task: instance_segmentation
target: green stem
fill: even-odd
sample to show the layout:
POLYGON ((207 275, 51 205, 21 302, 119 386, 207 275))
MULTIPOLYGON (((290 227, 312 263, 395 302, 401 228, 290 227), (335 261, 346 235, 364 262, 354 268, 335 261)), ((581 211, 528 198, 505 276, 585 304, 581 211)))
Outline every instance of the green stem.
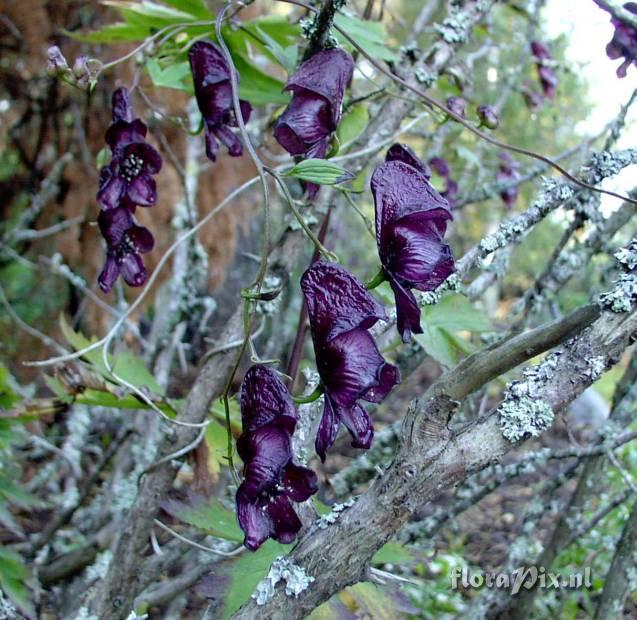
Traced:
POLYGON ((308 404, 316 401, 323 393, 323 387, 320 383, 314 390, 313 392, 306 396, 292 396, 292 400, 297 404, 308 404))
POLYGON ((383 268, 381 267, 375 276, 369 281, 365 283, 365 289, 372 290, 376 288, 385 281, 387 280, 387 278, 383 268))

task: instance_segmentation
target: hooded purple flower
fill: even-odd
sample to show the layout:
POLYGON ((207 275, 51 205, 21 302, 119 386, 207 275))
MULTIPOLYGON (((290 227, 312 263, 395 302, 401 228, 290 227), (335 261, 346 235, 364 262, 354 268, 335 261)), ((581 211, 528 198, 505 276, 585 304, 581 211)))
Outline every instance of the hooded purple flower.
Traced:
POLYGON ((104 293, 108 293, 120 274, 129 286, 142 286, 146 280, 147 274, 144 264, 140 255, 152 250, 154 243, 153 237, 149 230, 136 224, 129 209, 124 206, 106 211, 101 211, 98 217, 99 228, 107 244, 107 255, 105 264, 99 276, 98 281, 100 287, 104 293))
POLYGON ((129 94, 125 88, 119 88, 112 95, 112 114, 113 120, 104 137, 112 152, 111 162, 100 170, 100 176, 97 200, 103 210, 114 209, 122 205, 134 210, 135 205, 150 206, 155 205, 157 199, 156 184, 152 176, 160 171, 162 164, 161 156, 145 139, 147 127, 140 119, 134 117, 129 94))
POLYGON ((531 49, 536 61, 536 66, 541 87, 545 97, 550 99, 554 98, 555 90, 558 84, 558 80, 550 65, 553 58, 548 49, 545 45, 537 41, 531 41, 531 49))
POLYGON ((409 341, 411 333, 422 333, 420 322, 420 309, 411 289, 415 288, 421 291, 431 291, 441 284, 455 269, 451 249, 443 240, 448 221, 453 219, 447 202, 429 183, 427 176, 416 156, 404 146, 394 145, 387 155, 386 162, 377 168, 372 176, 371 185, 376 211, 376 233, 379 254, 384 271, 395 294, 398 330, 405 342, 409 341), (400 150, 409 153, 420 165, 410 165, 406 156, 398 156, 400 150))
POLYGON ((237 515, 240 526, 245 534, 244 544, 248 549, 255 550, 269 537, 285 544, 293 542, 302 525, 290 501, 303 502, 318 490, 316 473, 309 469, 293 464, 292 437, 297 421, 297 414, 287 389, 273 370, 257 364, 248 370, 243 381, 240 398, 243 432, 237 441, 237 450, 244 463, 244 479, 236 494, 237 515))
MULTIPOLYGON (((628 67, 632 64, 637 65, 637 30, 619 19, 612 17, 611 22, 616 29, 611 40, 606 47, 606 54, 611 60, 615 60, 619 58, 624 58, 624 62, 618 67, 616 73, 619 78, 626 77, 628 67)), ((623 4, 623 8, 633 14, 637 15, 637 3, 633 2, 623 4)))
MULTIPOLYGON (((212 161, 216 161, 219 145, 217 139, 226 146, 230 155, 234 157, 242 156, 243 146, 238 136, 229 129, 238 126, 233 103, 231 76, 231 68, 228 64, 221 50, 214 44, 208 41, 198 41, 190 48, 189 58, 197 102, 204 121, 206 149, 207 157, 212 161)), ((248 101, 240 100, 241 112, 244 123, 248 122, 252 108, 248 101)))
MULTIPOLYGON (((499 156, 501 161, 496 179, 499 182, 513 182, 519 179, 519 173, 517 169, 517 164, 506 151, 502 151, 499 156)), ((503 189, 500 193, 500 195, 508 210, 512 209, 518 198, 518 185, 503 189)))
POLYGON ((341 423, 345 425, 353 439, 352 446, 366 449, 370 447, 373 437, 373 425, 368 413, 357 401, 362 400, 379 403, 400 380, 399 372, 396 367, 385 362, 368 330, 379 320, 387 320, 385 310, 351 274, 338 264, 319 261, 312 264, 302 276, 301 287, 306 299, 318 371, 324 387, 324 408, 315 443, 317 453, 324 462, 327 449, 334 443, 341 423))
MULTIPOLYGON (((354 63, 350 55, 342 49, 333 48, 320 51, 301 64, 296 73, 288 81, 284 89, 293 92, 292 99, 274 126, 274 136, 284 149, 294 156, 302 156, 306 159, 315 158, 323 159, 327 153, 330 136, 337 129, 341 116, 342 103, 345 90, 353 75, 354 63)), ((319 185, 307 184, 308 198, 313 199, 318 191, 319 185)))

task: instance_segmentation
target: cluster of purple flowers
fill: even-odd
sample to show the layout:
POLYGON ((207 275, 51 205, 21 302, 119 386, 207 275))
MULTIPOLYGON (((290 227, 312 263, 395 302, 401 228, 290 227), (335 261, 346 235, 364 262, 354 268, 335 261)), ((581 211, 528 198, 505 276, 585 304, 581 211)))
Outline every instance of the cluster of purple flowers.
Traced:
POLYGON ((154 244, 153 236, 147 228, 138 225, 132 216, 138 206, 149 207, 155 205, 157 198, 156 185, 153 176, 160 171, 162 164, 161 156, 146 140, 147 126, 139 119, 134 116, 129 94, 125 88, 119 88, 112 95, 112 122, 105 135, 105 139, 111 150, 111 161, 100 169, 97 199, 101 210, 98 219, 99 228, 107 244, 107 254, 105 264, 98 278, 99 285, 103 292, 109 292, 119 275, 131 286, 142 286, 146 280, 147 274, 141 255, 151 250, 154 244))
MULTIPOLYGON (((616 73, 619 78, 626 77, 628 67, 632 64, 637 65, 637 29, 630 25, 612 15, 611 22, 616 29, 611 40, 606 47, 606 54, 612 60, 623 58, 624 60, 621 65, 617 68, 616 73)), ((637 3, 633 2, 628 2, 623 5, 623 9, 637 16, 637 3)))
POLYGON ((305 501, 318 490, 317 478, 314 472, 293 462, 292 439, 298 416, 288 390, 272 369, 256 364, 246 373, 241 389, 240 402, 243 431, 237 442, 237 451, 244 463, 244 479, 236 494, 237 515, 240 526, 245 534, 245 546, 254 551, 270 537, 284 544, 292 542, 301 528, 301 523, 291 503, 305 501))

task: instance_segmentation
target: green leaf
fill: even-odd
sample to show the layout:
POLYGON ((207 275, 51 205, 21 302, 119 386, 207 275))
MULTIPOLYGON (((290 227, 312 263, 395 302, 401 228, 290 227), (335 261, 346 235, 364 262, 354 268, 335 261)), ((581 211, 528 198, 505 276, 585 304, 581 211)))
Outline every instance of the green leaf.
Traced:
POLYGON ((369 113, 367 107, 362 104, 356 104, 350 108, 342 118, 336 133, 339 142, 343 145, 357 138, 365 128, 369 120, 369 113))
POLYGON ((149 58, 146 64, 147 69, 152 81, 155 86, 190 92, 194 90, 190 79, 186 83, 184 80, 190 76, 190 67, 187 61, 171 63, 163 69, 155 58, 149 58))
POLYGON ((388 542, 376 552, 372 559, 372 564, 403 564, 415 561, 415 559, 409 550, 402 545, 396 542, 388 542))
MULTIPOLYGON (((195 21, 195 16, 187 12, 166 6, 147 0, 138 1, 116 0, 102 0, 102 4, 113 7, 123 12, 124 9, 131 12, 153 20, 160 19, 173 21, 177 23, 191 21, 195 21)), ((180 8, 184 3, 179 3, 180 8)))
POLYGON ((394 620, 403 616, 400 607, 392 596, 376 585, 368 582, 362 582, 350 587, 346 591, 355 600, 359 610, 359 614, 363 617, 372 617, 376 620, 394 620))
POLYGON ((163 0, 164 4, 177 8, 182 12, 185 12, 199 20, 212 20, 214 16, 209 11, 204 0, 163 0))
POLYGON ((0 362, 0 409, 7 410, 13 407, 20 399, 19 395, 14 390, 12 386, 13 380, 14 382, 12 375, 4 364, 0 362))
POLYGON ((34 609, 28 599, 28 592, 25 583, 29 575, 28 571, 19 555, 0 546, 0 587, 5 594, 11 599, 14 604, 31 617, 35 617, 34 609))
POLYGON ((272 103, 277 104, 287 104, 290 98, 289 93, 282 92, 284 86, 283 82, 271 76, 264 73, 255 67, 242 56, 234 52, 233 59, 236 68, 240 76, 239 89, 239 96, 244 99, 255 105, 264 105, 272 103))
POLYGON ((188 503, 173 501, 167 502, 166 510, 181 520, 213 536, 227 540, 239 542, 243 541, 244 535, 237 523, 235 514, 224 506, 217 498, 213 497, 194 496, 188 503))
POLYGON ((315 183, 321 185, 333 185, 353 179, 353 175, 336 163, 321 159, 306 159, 295 166, 289 171, 285 175, 305 181, 315 183))
MULTIPOLYGON (((390 49, 387 45, 387 35, 384 24, 380 22, 362 20, 357 18, 344 15, 340 13, 336 15, 334 22, 348 34, 368 54, 374 58, 390 61, 397 61, 399 57, 396 52, 390 49)), ((335 32, 336 37, 341 44, 351 48, 349 41, 339 33, 335 32)))
POLYGON ((477 333, 491 331, 492 327, 487 317, 474 308, 466 297, 457 294, 443 296, 439 303, 427 306, 422 309, 421 324, 423 328, 423 334, 414 334, 415 339, 425 350, 429 354, 445 366, 449 367, 455 364, 460 353, 469 353, 472 349, 471 344, 462 337, 458 332, 473 332, 477 333))
POLYGON ((277 557, 285 555, 293 545, 282 545, 272 540, 268 540, 255 552, 246 552, 225 566, 222 564, 217 572, 218 576, 230 578, 230 582, 224 593, 223 599, 224 603, 222 615, 224 619, 229 618, 249 599, 258 584, 267 574, 272 563, 277 557))

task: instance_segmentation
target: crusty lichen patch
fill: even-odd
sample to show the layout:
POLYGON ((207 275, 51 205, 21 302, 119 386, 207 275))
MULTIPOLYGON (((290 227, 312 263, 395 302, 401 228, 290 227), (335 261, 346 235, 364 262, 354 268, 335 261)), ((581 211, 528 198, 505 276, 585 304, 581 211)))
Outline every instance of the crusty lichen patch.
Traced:
POLYGON ((255 592, 251 595, 258 605, 265 605, 274 595, 275 589, 278 583, 282 581, 285 582, 285 595, 297 597, 308 588, 315 578, 307 574, 304 568, 296 565, 292 563, 280 555, 272 564, 268 573, 265 578, 258 583, 255 592))
POLYGON ((498 410, 501 432, 506 439, 513 443, 529 437, 537 437, 552 424, 554 416, 552 408, 544 401, 540 399, 533 399, 526 397, 513 398, 502 403, 498 410))

